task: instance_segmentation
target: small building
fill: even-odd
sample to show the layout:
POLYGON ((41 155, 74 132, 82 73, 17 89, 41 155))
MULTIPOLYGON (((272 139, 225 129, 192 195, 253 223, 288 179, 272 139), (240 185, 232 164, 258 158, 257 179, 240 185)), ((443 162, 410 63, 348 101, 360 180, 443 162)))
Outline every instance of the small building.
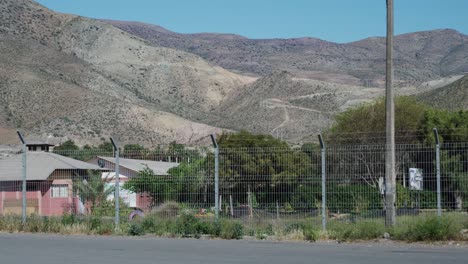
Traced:
POLYGON ((49 152, 50 148, 50 147, 54 147, 54 145, 44 142, 40 141, 27 141, 26 144, 27 149, 30 151, 40 151, 49 152))
MULTIPOLYGON (((73 180, 78 179, 85 178, 89 170, 102 170, 99 166, 49 152, 49 144, 30 144, 30 151, 26 154, 27 204, 26 210, 28 214, 34 214, 46 216, 62 215, 64 212, 77 213, 79 208, 83 206, 79 198, 73 192, 73 180)), ((22 208, 22 154, 15 154, 0 160, 0 215, 13 214, 21 214, 22 208)))
MULTIPOLYGON (((172 168, 177 167, 180 163, 172 162, 155 161, 135 159, 119 158, 119 174, 120 190, 119 195, 127 206, 140 209, 144 211, 147 211, 151 209, 151 199, 146 193, 137 193, 139 194, 132 193, 122 188, 126 181, 137 176, 139 172, 147 168, 151 169, 154 173, 156 177, 169 176, 168 171, 172 168)), ((97 165, 104 170, 109 172, 102 172, 102 179, 107 182, 107 186, 115 186, 116 178, 115 170, 116 166, 116 162, 115 158, 109 157, 104 157, 100 156, 90 162, 97 165)), ((113 195, 109 195, 108 200, 113 200, 113 195)))

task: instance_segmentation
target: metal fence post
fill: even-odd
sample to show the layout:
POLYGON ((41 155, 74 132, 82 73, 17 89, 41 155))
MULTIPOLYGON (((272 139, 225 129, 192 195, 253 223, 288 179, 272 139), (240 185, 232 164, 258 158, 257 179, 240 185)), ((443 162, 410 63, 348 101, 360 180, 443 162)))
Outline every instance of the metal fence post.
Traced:
POLYGON ((18 130, 17 133, 19 137, 22 144, 22 224, 25 225, 26 223, 26 209, 27 205, 26 198, 26 184, 27 178, 26 174, 27 166, 27 154, 26 143, 23 136, 18 130))
POLYGON ((215 220, 218 221, 219 217, 219 148, 216 140, 215 135, 212 134, 211 137, 214 148, 215 172, 214 170, 215 182, 215 220))
POLYGON ((325 144, 324 142, 321 134, 318 135, 319 138, 321 150, 321 173, 322 193, 322 222, 322 227, 323 231, 326 231, 327 222, 326 217, 326 166, 326 159, 325 144))
POLYGON ((437 193, 437 213, 439 217, 440 217, 442 213, 441 206, 441 179, 440 170, 441 172, 440 163, 440 143, 437 128, 433 128, 434 135, 436 144, 436 165, 437 193))
POLYGON ((115 163, 115 175, 116 179, 114 192, 115 206, 115 229, 117 232, 120 228, 120 200, 119 202, 120 196, 120 175, 119 168, 120 170, 119 157, 119 149, 116 143, 112 137, 110 139, 114 149, 115 163))

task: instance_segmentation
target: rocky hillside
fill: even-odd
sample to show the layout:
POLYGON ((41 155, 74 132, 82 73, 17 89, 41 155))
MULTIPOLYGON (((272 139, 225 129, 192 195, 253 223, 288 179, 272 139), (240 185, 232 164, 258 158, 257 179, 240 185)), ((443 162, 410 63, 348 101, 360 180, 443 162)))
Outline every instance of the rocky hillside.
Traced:
POLYGON ((111 134, 118 135, 123 142, 130 140, 148 144, 166 143, 173 140, 184 142, 195 141, 199 138, 219 129, 198 123, 197 120, 212 124, 212 120, 204 120, 211 110, 218 105, 231 90, 252 80, 230 72, 206 62, 196 55, 173 49, 149 46, 145 41, 100 21, 74 16, 55 13, 29 0, 2 0, 0 4, 0 103, 2 110, 0 117, 0 132, 11 137, 12 129, 18 127, 39 137, 52 136, 58 138, 70 137, 79 141, 94 142, 111 134))
MULTIPOLYGON (((177 141, 183 143, 198 143, 211 133, 219 133, 222 129, 233 130, 247 129, 253 132, 268 133, 297 143, 305 136, 327 128, 333 121, 334 114, 356 104, 372 100, 383 94, 383 89, 358 86, 364 84, 375 87, 383 80, 383 39, 370 39, 350 44, 337 44, 315 39, 271 40, 250 40, 237 35, 201 34, 184 35, 174 33, 159 27, 137 23, 110 22, 56 13, 30 0, 0 0, 0 144, 18 142, 14 131, 19 127, 29 138, 48 139, 53 143, 70 138, 81 144, 96 144, 112 135, 124 143, 138 143, 150 146, 177 141)), ((405 71, 396 71, 402 83, 409 83, 466 70, 466 61, 458 58, 465 55, 466 36, 453 31, 442 31, 417 33, 420 39, 416 41, 414 35, 401 36, 396 64, 405 71)), ((429 91, 433 84, 426 84, 424 89, 412 88, 399 89, 402 94, 414 94, 420 90, 429 91)))
POLYGON ((262 78, 251 84, 246 85, 232 92, 219 107, 219 112, 227 116, 231 116, 230 121, 221 125, 225 127, 236 129, 240 127, 258 133, 271 134, 280 138, 287 139, 293 142, 300 142, 304 135, 315 134, 327 128, 332 124, 335 114, 357 104, 371 101, 378 97, 383 95, 383 90, 378 88, 368 88, 353 86, 348 86, 307 79, 301 79, 287 72, 276 72, 271 75, 262 78))
MULTIPOLYGON (((264 76, 276 71, 287 71, 301 77, 347 84, 366 86, 383 86, 384 82, 385 62, 385 39, 380 37, 374 37, 350 43, 340 44, 313 38, 281 39, 248 39, 237 35, 215 34, 179 34, 157 26, 134 22, 112 21, 105 21, 123 30, 147 40, 155 46, 168 47, 186 51, 196 54, 221 67, 243 73, 264 76)), ((426 81, 450 75, 456 75, 468 71, 468 36, 453 30, 446 29, 400 35, 395 37, 395 76, 400 86, 414 85, 426 81)))
POLYGON ((182 142, 193 142, 211 132, 219 132, 219 129, 185 119, 170 113, 158 110, 155 106, 137 97, 118 83, 102 73, 92 65, 69 54, 57 52, 53 49, 35 42, 2 36, 0 43, 0 108, 1 143, 13 143, 18 141, 13 129, 20 128, 31 138, 42 139, 51 139, 54 143, 70 137, 81 144, 90 143, 96 144, 112 135, 118 136, 122 142, 138 142, 149 145, 168 142, 175 140, 182 142))
POLYGON ((462 78, 450 84, 418 95, 417 97, 422 100, 436 107, 448 109, 453 110, 459 110, 461 109, 468 110, 468 74, 462 78))

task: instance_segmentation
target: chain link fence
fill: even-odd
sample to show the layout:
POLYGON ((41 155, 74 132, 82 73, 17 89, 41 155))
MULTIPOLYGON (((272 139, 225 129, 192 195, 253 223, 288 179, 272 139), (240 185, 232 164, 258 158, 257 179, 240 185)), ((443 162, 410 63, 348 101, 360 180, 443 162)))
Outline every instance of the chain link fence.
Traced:
MULTIPOLYGON (((356 222, 370 219, 383 222, 385 215, 384 185, 385 171, 385 145, 379 144, 362 145, 327 145, 322 150, 318 144, 299 147, 214 148, 209 147, 145 150, 108 150, 88 149, 68 151, 30 151, 9 154, 0 159, 0 215, 4 216, 25 214, 27 219, 34 216, 49 217, 72 216, 81 218, 98 219, 115 228, 121 223, 163 219, 174 222, 181 214, 188 213, 200 219, 210 221, 234 219, 251 228, 266 226, 277 223, 307 223, 321 228, 335 221, 356 222), (26 167, 25 189, 23 187, 23 163, 26 167)), ((415 144, 397 144, 396 149, 397 156, 396 195, 397 219, 413 219, 423 215, 441 213, 456 213, 466 217, 468 206, 468 142, 435 145, 415 144)))

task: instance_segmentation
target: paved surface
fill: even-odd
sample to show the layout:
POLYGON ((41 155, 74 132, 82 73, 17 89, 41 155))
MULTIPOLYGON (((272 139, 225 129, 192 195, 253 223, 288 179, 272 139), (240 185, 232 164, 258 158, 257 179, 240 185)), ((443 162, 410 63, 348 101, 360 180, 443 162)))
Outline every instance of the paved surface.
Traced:
POLYGON ((52 264, 59 263, 64 264, 83 263, 87 264, 154 263, 257 263, 280 264, 301 263, 364 263, 381 264, 390 263, 394 264, 413 263, 442 263, 446 264, 459 263, 468 264, 468 248, 400 244, 396 245, 367 244, 286 243, 258 241, 245 241, 205 240, 183 239, 139 238, 115 237, 83 237, 18 234, 0 234, 0 263, 5 264, 19 263, 52 264))

